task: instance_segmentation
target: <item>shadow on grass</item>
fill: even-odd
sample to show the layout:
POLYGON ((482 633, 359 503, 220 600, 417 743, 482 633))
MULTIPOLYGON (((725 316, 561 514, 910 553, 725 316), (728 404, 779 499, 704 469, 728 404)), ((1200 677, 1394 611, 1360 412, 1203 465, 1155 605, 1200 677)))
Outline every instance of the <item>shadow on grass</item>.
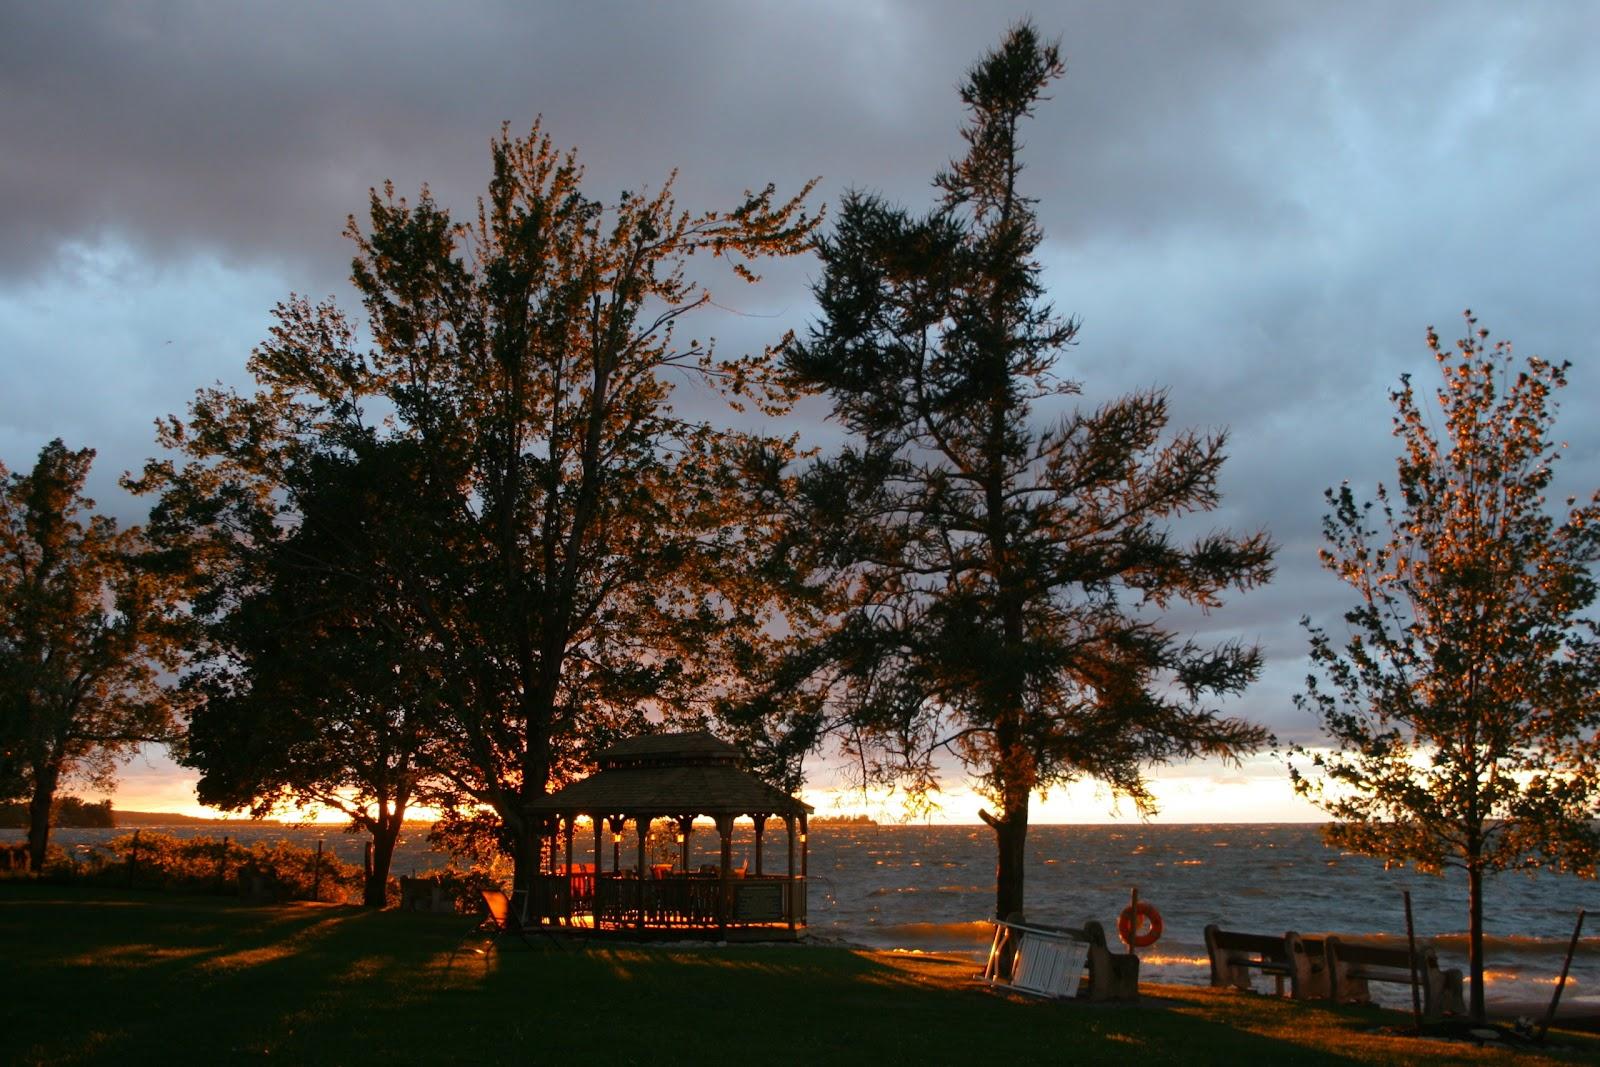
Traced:
POLYGON ((832 948, 781 946, 674 947, 607 944, 565 949, 505 942, 486 956, 451 954, 468 936, 472 919, 306 905, 251 908, 216 899, 0 888, 0 944, 7 945, 9 989, 0 998, 0 1063, 137 1063, 267 1059, 299 1063, 540 1062, 677 1063, 751 1059, 762 1062, 1039 1061, 1230 1063, 1289 1059, 1297 1063, 1402 1062, 1371 1047, 1349 1054, 1296 1039, 1292 1006, 1248 1002, 1107 1007, 1027 1000, 991 993, 970 980, 971 965, 890 958, 832 948))

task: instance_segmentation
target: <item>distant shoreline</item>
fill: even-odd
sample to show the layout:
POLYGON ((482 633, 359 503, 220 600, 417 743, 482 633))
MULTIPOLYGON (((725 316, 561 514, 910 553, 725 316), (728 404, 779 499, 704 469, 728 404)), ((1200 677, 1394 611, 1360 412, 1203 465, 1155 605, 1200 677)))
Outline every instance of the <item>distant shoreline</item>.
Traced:
MULTIPOLYGON (((320 823, 272 818, 254 819, 247 816, 221 817, 113 809, 113 829, 167 826, 192 826, 223 827, 240 825, 294 827, 312 826, 344 827, 345 821, 320 823)), ((1085 828, 1161 826, 1218 829, 1249 826, 1323 825, 1330 820, 1300 820, 1290 819, 1223 822, 1199 820, 1153 820, 1149 823, 1114 821, 1095 823, 1065 823, 1031 822, 1030 827, 1076 826, 1085 828)), ((814 828, 843 827, 901 827, 942 826, 983 827, 982 822, 962 823, 884 821, 868 816, 813 816, 808 822, 814 828)), ((404 825, 432 827, 433 821, 407 819, 404 825)), ((0 830, 27 830, 25 823, 0 825, 0 830)), ((65 824, 53 824, 53 828, 76 828, 65 824)))
MULTIPOLYGON (((113 824, 109 827, 59 823, 52 823, 51 830, 96 829, 133 829, 163 827, 238 827, 245 826, 262 827, 301 828, 309 826, 323 826, 334 829, 341 829, 347 825, 346 821, 318 823, 270 818, 257 819, 246 816, 226 817, 193 816, 176 813, 149 812, 112 809, 113 824)), ((432 821, 405 820, 406 827, 432 827, 432 821)), ((27 831, 27 825, 18 823, 7 825, 0 824, 0 830, 27 831)))

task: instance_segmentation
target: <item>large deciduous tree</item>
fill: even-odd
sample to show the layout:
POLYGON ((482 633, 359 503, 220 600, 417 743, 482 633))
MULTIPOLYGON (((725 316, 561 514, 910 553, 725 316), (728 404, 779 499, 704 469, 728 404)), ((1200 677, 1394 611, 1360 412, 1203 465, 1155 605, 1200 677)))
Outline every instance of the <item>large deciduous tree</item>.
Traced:
POLYGON ((40 870, 46 857, 52 803, 59 785, 75 776, 109 789, 117 759, 143 743, 170 741, 173 736, 174 695, 164 683, 181 664, 169 584, 144 565, 145 546, 138 528, 119 530, 114 518, 90 513, 95 505, 82 491, 95 454, 90 448, 72 452, 58 439, 43 447, 30 474, 11 474, 0 466, 0 710, 11 790, 29 799, 28 842, 31 869, 40 870))
POLYGON ((1296 787, 1335 817, 1327 838, 1342 847, 1435 872, 1448 867, 1465 870, 1468 885, 1472 1015, 1484 1017, 1483 898, 1486 872, 1550 866, 1593 874, 1600 842, 1593 821, 1600 810, 1600 648, 1591 616, 1596 590, 1590 569, 1600 555, 1600 493, 1581 506, 1569 496, 1564 514, 1553 514, 1546 501, 1559 451, 1549 436, 1567 367, 1531 358, 1519 367, 1505 341, 1487 348, 1487 335, 1467 313, 1468 335, 1450 351, 1430 328, 1427 342, 1444 377, 1436 396, 1438 426, 1406 376, 1395 393, 1394 434, 1403 441, 1395 491, 1379 485, 1376 505, 1358 502, 1348 484, 1329 492, 1322 563, 1355 590, 1358 602, 1345 616, 1349 636, 1341 640, 1309 623, 1313 671, 1296 703, 1316 715, 1336 746, 1327 752, 1298 749, 1312 773, 1294 773, 1296 787))
POLYGON ((256 585, 211 628, 215 653, 187 681, 197 700, 188 725, 183 761, 201 770, 198 798, 208 805, 266 815, 281 806, 322 806, 338 811, 373 840, 363 899, 368 906, 383 907, 391 862, 409 804, 429 796, 432 763, 444 734, 447 678, 454 657, 429 634, 398 584, 417 554, 436 544, 441 531, 414 467, 419 454, 410 441, 358 443, 353 456, 312 453, 289 471, 287 491, 299 521, 282 536, 257 545, 256 585))
POLYGON ((674 378, 695 379, 731 402, 780 413, 790 400, 767 351, 725 359, 708 344, 677 339, 676 325, 712 297, 687 271, 695 257, 718 257, 741 279, 754 282, 753 262, 804 251, 814 226, 800 196, 783 202, 769 185, 724 211, 679 210, 668 183, 656 193, 623 193, 610 205, 586 196, 574 154, 558 152, 536 126, 531 136, 494 141, 492 179, 472 224, 458 224, 424 191, 415 204, 375 191, 366 223, 348 226, 357 250, 352 279, 364 302, 368 347, 338 307, 295 299, 280 307, 273 335, 250 360, 259 388, 254 397, 202 392, 187 423, 170 420, 162 439, 192 462, 152 464, 143 484, 163 490, 165 527, 216 564, 218 601, 240 602, 252 580, 229 573, 239 539, 270 539, 296 509, 282 494, 285 469, 313 440, 323 447, 355 433, 412 442, 419 455, 415 485, 437 517, 436 532, 413 556, 390 558, 392 587, 450 663, 438 773, 454 797, 446 816, 467 819, 486 809, 523 882, 537 869, 540 820, 526 808, 585 762, 589 749, 646 724, 646 714, 703 716, 725 689, 738 636, 760 631, 773 606, 749 576, 768 510, 743 490, 745 468, 765 470, 790 455, 791 442, 737 433, 672 410, 674 378))
POLYGON ((1168 520, 1215 507, 1225 437, 1184 432, 1166 438, 1167 403, 1160 391, 1129 395, 1041 426, 1031 418, 1035 402, 1080 391, 1051 372, 1078 329, 1049 306, 1036 256, 1043 235, 1031 200, 1022 192, 1022 126, 1063 68, 1058 49, 1022 23, 970 71, 959 92, 971 115, 963 131, 968 151, 934 181, 942 197, 927 216, 914 216, 871 195, 850 194, 831 235, 819 242, 821 322, 788 352, 788 366, 802 381, 825 390, 854 442, 806 478, 827 542, 814 562, 835 566, 846 606, 819 679, 842 709, 839 726, 869 776, 929 787, 939 777, 938 754, 951 751, 973 774, 995 811, 982 813, 997 839, 996 915, 1023 908, 1025 843, 1032 794, 1088 776, 1150 808, 1145 766, 1198 755, 1236 756, 1260 744, 1264 731, 1206 705, 1214 695, 1237 692, 1258 674, 1258 651, 1238 644, 1200 648, 1163 628, 1156 612, 1177 600, 1212 608, 1226 588, 1246 589, 1269 579, 1272 551, 1268 536, 1215 533, 1187 545, 1173 537, 1168 520))

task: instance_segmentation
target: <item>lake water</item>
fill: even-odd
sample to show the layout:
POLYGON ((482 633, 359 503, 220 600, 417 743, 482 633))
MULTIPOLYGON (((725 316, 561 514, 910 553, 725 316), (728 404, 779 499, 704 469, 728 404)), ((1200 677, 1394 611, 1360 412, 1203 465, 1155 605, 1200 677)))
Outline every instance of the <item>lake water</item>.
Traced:
MULTIPOLYGON (((1166 932, 1159 943, 1141 952, 1143 978, 1201 984, 1209 978, 1202 929, 1208 922, 1246 931, 1380 935, 1405 940, 1402 889, 1411 891, 1417 934, 1436 938, 1442 965, 1466 968, 1466 889, 1463 875, 1428 876, 1326 848, 1315 825, 1036 826, 1030 829, 1026 893, 1030 919, 1066 926, 1097 918, 1114 938, 1114 922, 1134 887, 1163 914, 1166 932)), ((994 858, 992 833, 984 826, 890 826, 816 825, 809 834, 810 932, 817 936, 887 949, 964 954, 981 959, 992 932, 994 858)), ((1546 1000, 1555 981, 1579 907, 1592 914, 1563 997, 1563 1010, 1600 1010, 1600 905, 1600 883, 1568 876, 1503 874, 1486 879, 1488 993, 1492 1000, 1546 1000)), ((285 838, 313 847, 317 839, 347 862, 360 864, 365 838, 324 827, 266 827, 243 822, 225 827, 151 827, 178 836, 228 834, 240 842, 285 838)), ((408 836, 397 851, 394 874, 407 874, 443 865, 420 833, 408 836)), ((52 840, 68 848, 89 848, 129 830, 55 830, 52 840)), ((777 823, 766 835, 765 866, 770 874, 784 871, 785 837, 777 823)), ((708 828, 693 834, 694 862, 716 862, 716 834, 708 828)), ((735 865, 753 851, 748 823, 735 839, 735 865)), ((589 861, 592 838, 579 831, 575 859, 589 861)), ((1398 1004, 1402 993, 1375 986, 1373 992, 1398 1004)), ((628 843, 623 843, 623 863, 631 864, 628 843)))

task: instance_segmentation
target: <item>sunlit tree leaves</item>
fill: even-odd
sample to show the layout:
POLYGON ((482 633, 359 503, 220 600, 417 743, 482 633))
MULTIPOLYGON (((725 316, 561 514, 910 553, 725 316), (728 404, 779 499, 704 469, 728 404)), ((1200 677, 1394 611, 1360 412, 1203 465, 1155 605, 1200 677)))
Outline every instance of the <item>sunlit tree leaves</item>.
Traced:
POLYGON ((0 724, 0 745, 10 794, 28 797, 30 865, 38 871, 45 859, 52 801, 61 782, 78 778, 109 789, 117 759, 143 743, 172 741, 177 703, 169 684, 181 663, 181 628, 174 614, 178 587, 149 567, 148 547, 138 529, 119 530, 115 519, 91 513, 95 503, 82 493, 95 453, 90 448, 72 452, 58 439, 43 447, 31 472, 13 475, 0 466, 0 724))
POLYGON ((1394 394, 1394 434, 1402 443, 1395 488, 1378 487, 1376 503, 1359 501, 1348 485, 1329 491, 1322 562, 1358 594, 1342 638, 1308 623, 1314 669, 1297 704, 1316 715, 1335 745, 1330 751, 1301 750, 1295 785, 1335 817, 1328 839, 1346 848, 1433 871, 1456 866, 1468 875, 1472 1014, 1483 1018, 1483 892, 1486 872, 1547 867, 1593 874, 1600 840, 1592 821, 1600 808, 1600 651, 1591 610, 1596 590, 1590 568, 1600 556, 1600 496, 1553 510, 1546 502, 1560 450, 1550 436, 1568 365, 1514 358, 1508 342, 1492 345, 1469 312, 1467 337, 1448 350, 1430 328, 1427 342, 1443 376, 1432 409, 1419 399, 1408 377, 1394 394))
POLYGON ((729 263, 734 280, 752 281, 761 259, 804 251, 814 224, 799 197, 780 201, 770 186, 723 210, 696 214, 678 208, 670 187, 598 201, 584 194, 582 168, 537 128, 525 139, 502 134, 492 145, 493 177, 473 221, 458 224, 424 191, 414 202, 374 190, 365 221, 348 225, 356 250, 352 276, 366 313, 358 325, 335 305, 292 298, 278 309, 278 325, 250 361, 256 394, 203 391, 186 419, 166 422, 162 440, 189 461, 152 463, 140 487, 160 490, 164 528, 211 568, 197 610, 222 614, 245 602, 259 576, 231 564, 241 539, 265 543, 299 518, 284 486, 304 451, 350 435, 411 442, 418 452, 414 486, 438 520, 412 556, 389 558, 407 612, 449 660, 441 754, 433 762, 448 824, 487 824, 514 857, 519 881, 535 871, 541 822, 526 807, 584 766, 594 748, 661 717, 704 719, 726 701, 736 652, 758 644, 775 608, 751 577, 769 506, 745 488, 744 474, 791 458, 793 441, 735 432, 673 411, 674 381, 695 379, 729 402, 776 415, 792 400, 767 351, 728 357, 676 333, 685 317, 710 305, 711 293, 688 273, 697 257, 729 263))

